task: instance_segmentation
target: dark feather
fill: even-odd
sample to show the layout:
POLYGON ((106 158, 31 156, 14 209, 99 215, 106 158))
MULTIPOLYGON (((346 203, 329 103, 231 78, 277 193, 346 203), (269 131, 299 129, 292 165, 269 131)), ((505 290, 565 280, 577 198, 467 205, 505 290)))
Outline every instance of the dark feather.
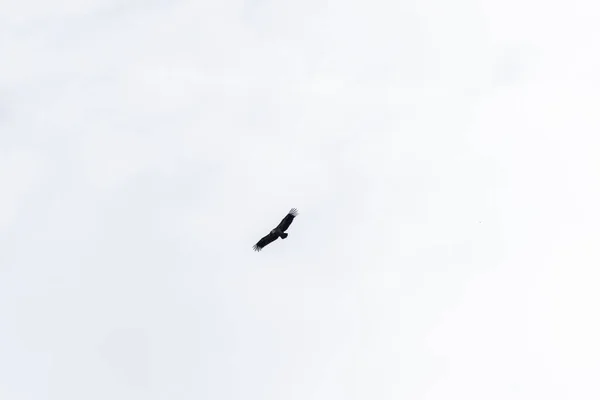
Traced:
POLYGON ((285 216, 279 224, 276 229, 282 230, 281 231, 281 232, 285 232, 289 227, 291 224, 293 220, 298 214, 297 209, 293 208, 292 208, 289 213, 285 216))
POLYGON ((271 232, 258 241, 253 247, 254 251, 258 251, 262 250, 262 248, 276 240, 278 237, 277 233, 271 232))

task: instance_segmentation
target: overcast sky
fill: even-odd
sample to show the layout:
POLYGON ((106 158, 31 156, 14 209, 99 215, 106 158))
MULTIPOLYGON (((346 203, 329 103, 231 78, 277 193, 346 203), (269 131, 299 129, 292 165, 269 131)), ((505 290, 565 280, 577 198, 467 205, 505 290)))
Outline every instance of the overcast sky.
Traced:
POLYGON ((467 400, 600 399, 600 271, 600 74, 600 8, 596 1, 487 0, 325 1, 228 0, 224 1, 10 0, 0 9, 0 398, 8 400, 184 400, 378 400, 382 399, 467 400), (251 247, 294 206, 300 210, 285 241, 279 240, 256 254, 251 247))

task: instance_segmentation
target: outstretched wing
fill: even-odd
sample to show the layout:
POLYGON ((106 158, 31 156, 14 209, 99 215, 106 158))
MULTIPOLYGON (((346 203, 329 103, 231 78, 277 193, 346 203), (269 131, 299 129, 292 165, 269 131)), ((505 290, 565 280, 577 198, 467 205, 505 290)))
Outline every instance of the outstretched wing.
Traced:
POLYGON ((252 248, 256 251, 260 251, 264 247, 274 241, 278 238, 278 235, 274 233, 269 233, 257 242, 252 248))
POLYGON ((280 229, 282 231, 280 232, 285 232, 289 227, 291 224, 293 220, 298 214, 298 213, 297 209, 293 208, 292 208, 289 213, 285 216, 279 224, 276 229, 280 229))

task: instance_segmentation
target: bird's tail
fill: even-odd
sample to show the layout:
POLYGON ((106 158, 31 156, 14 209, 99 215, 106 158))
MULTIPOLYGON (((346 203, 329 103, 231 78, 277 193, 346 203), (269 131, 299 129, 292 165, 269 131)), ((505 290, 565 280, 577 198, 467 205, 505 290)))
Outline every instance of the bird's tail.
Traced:
POLYGON ((280 237, 283 239, 287 238, 288 234, 286 233, 281 233, 280 237))
POLYGON ((294 216, 294 217, 298 215, 298 212, 296 208, 292 208, 289 212, 290 215, 294 216))

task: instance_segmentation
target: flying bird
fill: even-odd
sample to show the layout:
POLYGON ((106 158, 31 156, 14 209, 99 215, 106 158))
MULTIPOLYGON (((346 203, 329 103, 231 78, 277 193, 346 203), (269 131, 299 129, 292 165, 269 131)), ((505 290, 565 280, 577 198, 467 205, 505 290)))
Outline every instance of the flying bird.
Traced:
POLYGON ((259 251, 267 245, 279 238, 283 239, 287 238, 288 234, 284 232, 289 228, 294 218, 299 214, 296 208, 292 208, 289 212, 281 221, 278 226, 274 228, 271 232, 258 241, 253 247, 254 251, 259 251))

